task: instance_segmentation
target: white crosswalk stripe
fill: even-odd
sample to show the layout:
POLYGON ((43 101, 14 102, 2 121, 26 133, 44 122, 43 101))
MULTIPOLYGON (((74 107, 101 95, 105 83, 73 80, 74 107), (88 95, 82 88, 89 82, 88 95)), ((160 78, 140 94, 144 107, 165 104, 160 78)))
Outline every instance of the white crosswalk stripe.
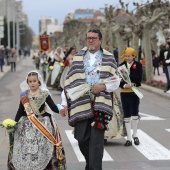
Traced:
POLYGON ((169 132, 170 132, 170 129, 164 129, 169 132))
MULTIPOLYGON (((170 151, 159 143, 153 139, 141 130, 139 128, 138 133, 138 134, 140 141, 140 145, 137 146, 133 144, 134 147, 149 160, 170 160, 170 151)), ((80 151, 78 145, 77 141, 74 137, 72 133, 72 130, 67 130, 65 131, 73 149, 76 155, 79 162, 83 162, 85 161, 84 157, 80 151)), ((104 148, 104 154, 103 161, 113 161, 113 160, 107 151, 104 148)), ((170 129, 166 129, 169 131, 170 131, 170 129)))
POLYGON ((143 113, 139 112, 139 114, 141 117, 142 115, 141 120, 165 120, 165 119, 155 116, 143 113))
POLYGON ((141 130, 139 128, 138 133, 139 138, 140 142, 140 145, 135 145, 133 144, 134 147, 148 159, 151 160, 170 160, 170 151, 163 146, 159 143, 153 139, 141 130))
MULTIPOLYGON (((77 141, 74 137, 72 133, 72 130, 67 130, 65 131, 67 136, 69 140, 76 155, 80 163, 81 162, 85 162, 84 156, 82 154, 79 149, 77 141)), ((103 161, 113 161, 113 160, 110 155, 109 155, 105 149, 104 148, 104 152, 103 161)))

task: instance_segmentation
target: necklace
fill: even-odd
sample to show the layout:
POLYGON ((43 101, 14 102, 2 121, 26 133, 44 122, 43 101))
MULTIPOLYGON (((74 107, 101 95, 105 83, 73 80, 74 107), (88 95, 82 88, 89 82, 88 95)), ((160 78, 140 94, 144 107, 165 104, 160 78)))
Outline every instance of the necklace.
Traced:
POLYGON ((39 88, 37 91, 33 93, 30 89, 30 94, 31 96, 35 96, 39 91, 39 88))

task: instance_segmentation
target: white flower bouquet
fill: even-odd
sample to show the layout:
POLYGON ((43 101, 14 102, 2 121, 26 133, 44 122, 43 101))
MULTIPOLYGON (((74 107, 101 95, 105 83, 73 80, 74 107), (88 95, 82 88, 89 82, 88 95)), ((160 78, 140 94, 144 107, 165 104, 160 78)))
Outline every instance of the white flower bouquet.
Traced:
POLYGON ((123 65, 118 67, 118 71, 123 80, 131 86, 131 88, 137 96, 141 99, 143 98, 143 94, 139 91, 137 87, 134 86, 131 82, 128 71, 125 65, 126 64, 123 65))
MULTIPOLYGON (((73 101, 79 98, 80 97, 84 96, 84 94, 88 92, 92 87, 91 85, 87 84, 84 84, 77 86, 73 88, 67 90, 68 96, 70 97, 71 101, 73 101)), ((117 81, 118 81, 121 79, 117 76, 112 76, 114 77, 110 77, 106 79, 100 79, 98 83, 99 84, 105 84, 117 81)))

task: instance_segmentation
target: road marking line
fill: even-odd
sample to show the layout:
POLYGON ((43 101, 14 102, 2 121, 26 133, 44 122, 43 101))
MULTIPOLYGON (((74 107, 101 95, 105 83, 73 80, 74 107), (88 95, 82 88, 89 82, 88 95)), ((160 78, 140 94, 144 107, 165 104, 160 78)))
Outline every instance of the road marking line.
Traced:
POLYGON ((134 144, 132 145, 148 159, 151 160, 170 160, 170 151, 162 145, 153 139, 141 130, 138 130, 138 136, 140 141, 140 145, 134 145, 134 144))
POLYGON ((165 120, 165 119, 155 116, 143 113, 139 112, 139 115, 145 116, 140 118, 142 120, 165 120))
MULTIPOLYGON (((80 163, 81 162, 85 162, 85 161, 84 157, 79 149, 77 140, 75 139, 73 133, 72 135, 72 130, 65 130, 66 134, 68 138, 75 153, 80 163)), ((113 161, 113 160, 110 155, 109 155, 105 149, 104 148, 104 152, 103 161, 113 161)))
POLYGON ((170 129, 164 129, 167 130, 169 133, 170 131, 170 129))

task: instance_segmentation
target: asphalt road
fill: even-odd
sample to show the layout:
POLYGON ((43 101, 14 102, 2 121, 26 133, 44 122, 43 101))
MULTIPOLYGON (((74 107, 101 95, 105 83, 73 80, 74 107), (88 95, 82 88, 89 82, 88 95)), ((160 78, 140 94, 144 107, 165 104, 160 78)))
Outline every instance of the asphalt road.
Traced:
MULTIPOLYGON (((139 146, 124 147, 125 140, 124 138, 117 140, 109 140, 105 145, 105 152, 103 160, 103 170, 169 170, 170 168, 170 104, 169 99, 154 93, 145 90, 141 90, 145 97, 141 101, 140 108, 141 122, 140 120, 138 135, 141 142, 139 146)), ((26 78, 27 72, 33 70, 34 68, 31 58, 27 57, 20 60, 17 64, 17 68, 16 72, 8 72, 0 81, 0 122, 7 118, 14 118, 18 108, 20 91, 19 84, 26 78)), ((67 121, 67 117, 64 118, 57 114, 54 114, 60 131, 66 154, 67 164, 68 170, 84 170, 85 163, 82 156, 77 148, 77 144, 73 137, 72 132, 73 128, 69 126, 67 121)), ((5 138, 5 142, 0 148, 0 170, 7 170, 6 164, 7 160, 8 152, 8 138, 5 134, 4 129, 0 128, 0 144, 5 138)), ((55 90, 49 89, 56 104, 61 102, 60 93, 55 90)))

